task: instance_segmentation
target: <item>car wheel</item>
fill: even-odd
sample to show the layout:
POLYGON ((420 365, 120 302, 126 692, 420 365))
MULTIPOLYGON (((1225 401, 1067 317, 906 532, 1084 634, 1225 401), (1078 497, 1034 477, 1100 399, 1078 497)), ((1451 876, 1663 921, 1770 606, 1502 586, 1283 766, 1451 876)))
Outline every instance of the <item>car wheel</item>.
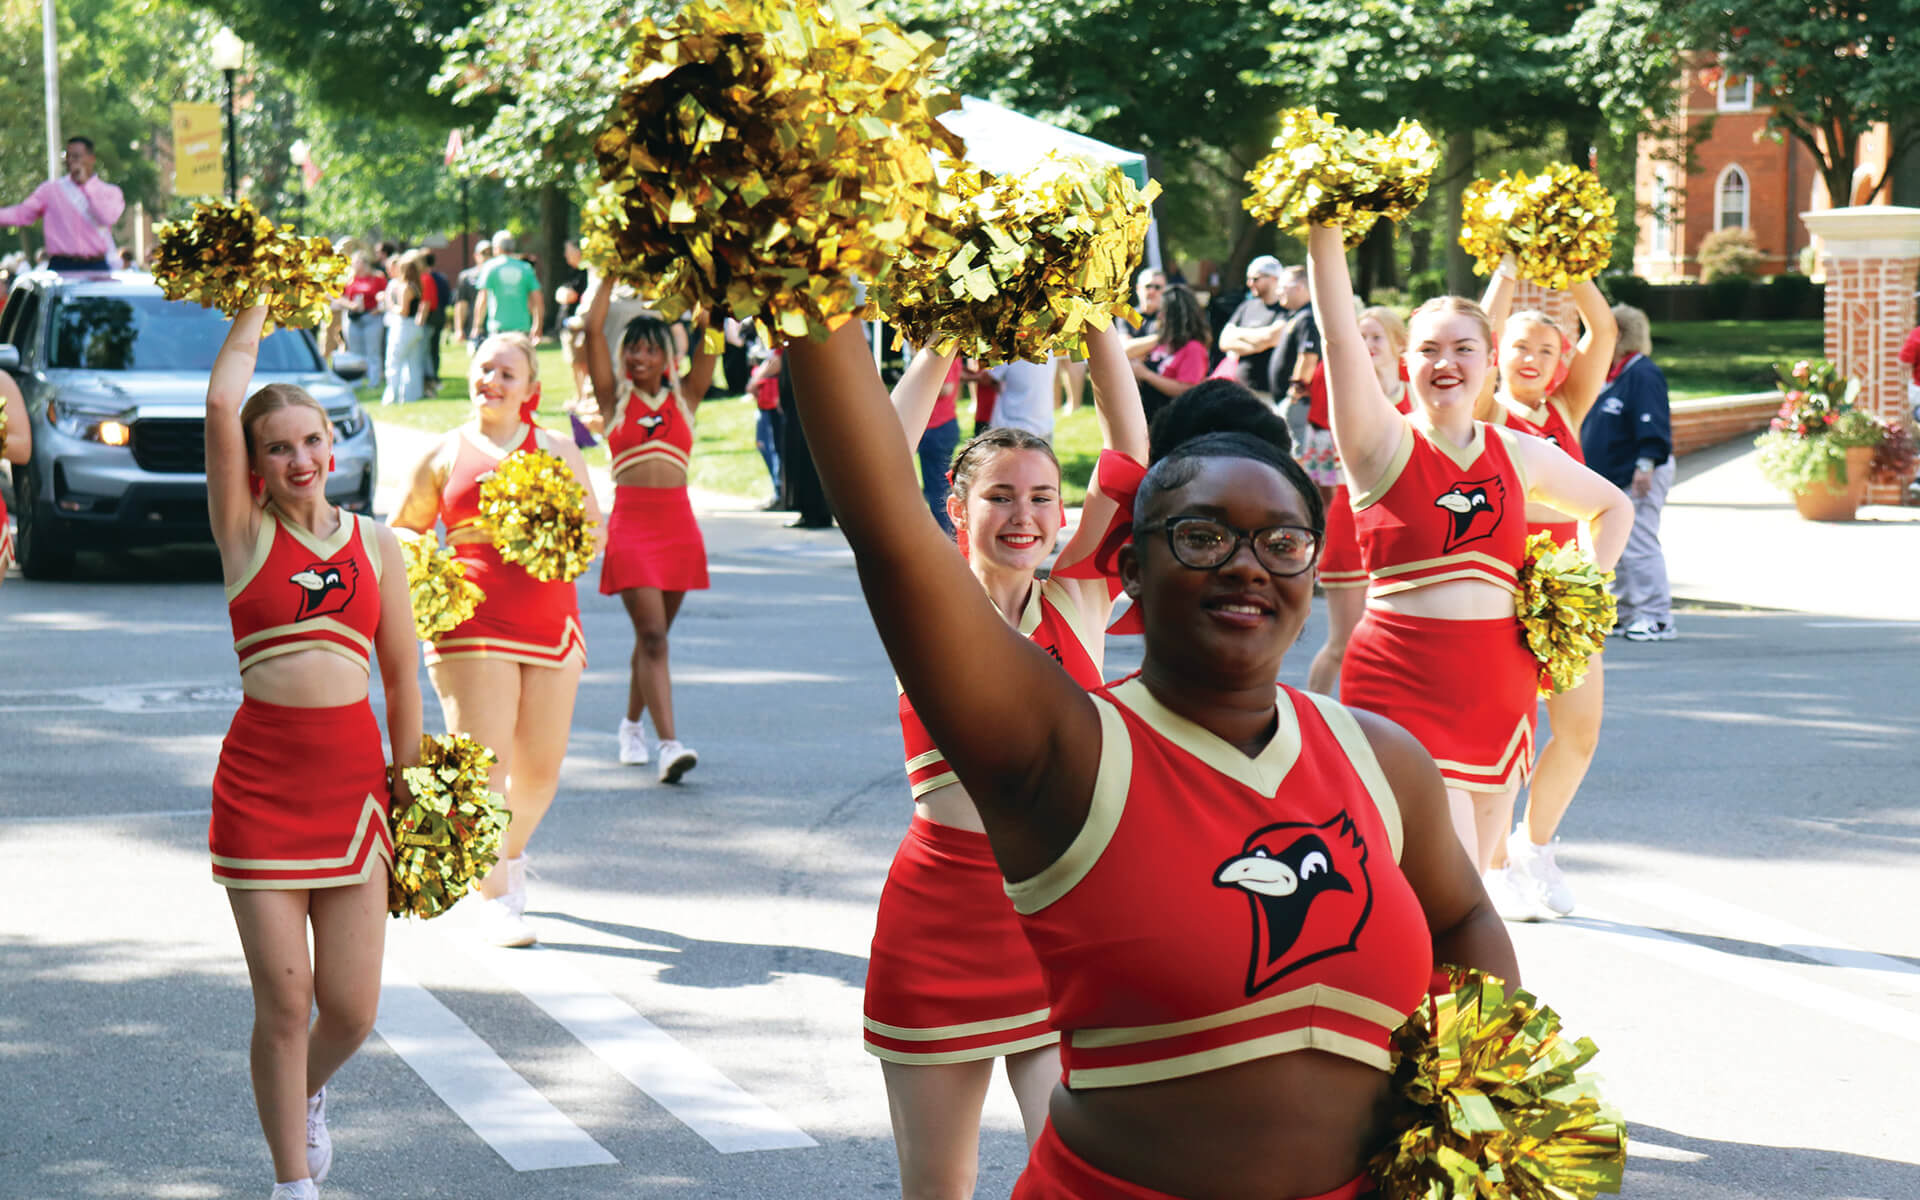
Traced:
POLYGON ((35 580, 61 580, 71 577, 75 555, 70 532, 54 515, 34 468, 30 464, 23 473, 24 482, 17 490, 19 502, 17 543, 16 549, 23 576, 35 580))

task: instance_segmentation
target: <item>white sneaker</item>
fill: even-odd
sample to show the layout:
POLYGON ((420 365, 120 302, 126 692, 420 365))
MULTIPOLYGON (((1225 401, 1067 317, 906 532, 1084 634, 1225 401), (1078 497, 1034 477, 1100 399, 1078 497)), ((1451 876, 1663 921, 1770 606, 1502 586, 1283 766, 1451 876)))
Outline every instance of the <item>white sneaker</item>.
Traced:
POLYGON ((318 1200, 319 1194, 312 1178, 295 1181, 275 1184, 269 1200, 318 1200))
POLYGON ((502 864, 507 874, 507 890, 502 899, 517 916, 524 916, 527 904, 527 878, 530 868, 527 854, 523 854, 505 859, 502 864))
POLYGON ((1533 902, 1509 877, 1510 868, 1498 868, 1486 872, 1482 877, 1483 886, 1497 914, 1504 920, 1512 922, 1529 922, 1541 919, 1545 910, 1533 902))
POLYGON ((310 1177, 313 1184, 323 1183, 329 1174, 333 1150, 326 1120, 326 1090, 324 1086, 307 1101, 306 1127, 307 1155, 310 1177))
POLYGON ((1509 879, 1513 886, 1527 894, 1528 899, 1554 916, 1566 916, 1574 910, 1575 899, 1556 861, 1554 842, 1543 846, 1533 844, 1523 825, 1510 834, 1508 841, 1509 879))
POLYGON ((509 897, 504 896, 496 898, 475 897, 474 928, 478 937, 492 945, 512 948, 532 946, 538 941, 537 934, 521 913, 516 911, 509 897))
POLYGON ((1677 630, 1671 621, 1656 622, 1645 618, 1636 620, 1627 626, 1623 633, 1626 640, 1636 642, 1649 642, 1673 640, 1677 635, 1677 630))
POLYGON ((618 761, 624 765, 646 765, 649 761, 649 754, 646 744, 642 722, 630 721, 623 718, 620 724, 618 736, 619 742, 618 761))
POLYGON ((659 780, 664 783, 676 783, 698 763, 697 753, 676 740, 668 739, 660 742, 658 746, 660 762, 658 773, 659 780))

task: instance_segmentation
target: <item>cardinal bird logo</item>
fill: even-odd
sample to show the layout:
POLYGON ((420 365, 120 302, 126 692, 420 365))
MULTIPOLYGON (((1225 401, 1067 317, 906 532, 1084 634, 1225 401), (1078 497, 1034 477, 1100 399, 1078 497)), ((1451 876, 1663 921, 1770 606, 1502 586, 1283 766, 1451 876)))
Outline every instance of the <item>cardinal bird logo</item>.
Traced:
POLYGON ((1242 850, 1219 866, 1213 881, 1217 887, 1240 889, 1246 894, 1253 924, 1252 945, 1245 992, 1250 998, 1284 976, 1321 959, 1352 951, 1372 909, 1371 883, 1366 871, 1367 847, 1351 818, 1344 811, 1324 824, 1284 823, 1263 827, 1248 838, 1242 850))
POLYGON ((651 440, 658 435, 666 423, 665 415, 655 414, 636 418, 635 423, 643 430, 643 440, 651 440))
POLYGON ((335 561, 312 563, 289 577, 289 581, 301 587, 301 601, 295 621, 338 614, 350 604, 357 588, 358 564, 354 558, 348 557, 335 561))
POLYGON ((1450 553, 1462 545, 1490 536, 1499 526, 1504 510, 1505 489, 1502 479, 1498 475, 1481 480, 1457 483, 1435 500, 1435 505, 1448 511, 1450 518, 1449 532, 1442 553, 1450 553))

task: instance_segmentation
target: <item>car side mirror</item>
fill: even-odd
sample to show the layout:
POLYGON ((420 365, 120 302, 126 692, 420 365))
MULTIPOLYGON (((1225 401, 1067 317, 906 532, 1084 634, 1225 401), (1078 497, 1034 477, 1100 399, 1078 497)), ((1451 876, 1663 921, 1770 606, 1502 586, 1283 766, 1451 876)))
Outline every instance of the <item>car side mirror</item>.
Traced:
POLYGON ((365 377, 368 372, 368 363, 363 356, 343 350, 335 353, 330 364, 333 372, 343 380, 352 381, 365 377))
POLYGON ((0 371, 11 372, 19 370, 21 363, 21 357, 18 347, 10 344, 0 344, 0 371))

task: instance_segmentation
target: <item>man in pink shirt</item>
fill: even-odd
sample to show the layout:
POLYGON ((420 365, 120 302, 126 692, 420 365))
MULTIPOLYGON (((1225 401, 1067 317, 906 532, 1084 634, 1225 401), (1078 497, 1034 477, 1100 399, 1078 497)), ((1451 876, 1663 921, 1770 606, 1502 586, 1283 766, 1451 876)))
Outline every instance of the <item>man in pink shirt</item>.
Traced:
POLYGON ((66 175, 42 184, 22 204, 0 208, 0 226, 24 226, 40 219, 51 266, 56 270, 109 270, 120 265, 110 228, 123 212, 126 205, 121 189, 98 178, 93 142, 84 136, 69 139, 65 148, 66 175))

